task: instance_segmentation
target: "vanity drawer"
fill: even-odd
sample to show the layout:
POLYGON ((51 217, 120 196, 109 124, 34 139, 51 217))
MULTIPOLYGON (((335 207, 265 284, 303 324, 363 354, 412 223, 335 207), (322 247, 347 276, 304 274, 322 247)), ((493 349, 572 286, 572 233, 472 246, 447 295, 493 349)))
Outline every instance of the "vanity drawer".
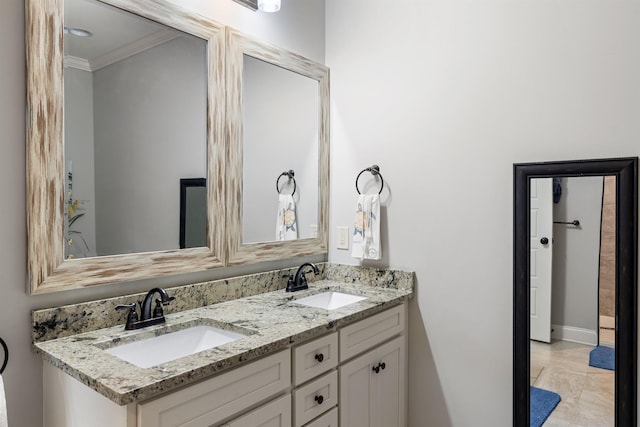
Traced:
POLYGON ((290 352, 288 349, 272 355, 172 393, 137 405, 138 427, 154 427, 187 426, 192 427, 209 426, 241 412, 246 408, 277 394, 289 387, 291 382, 290 352))
POLYGON ((336 367, 338 363, 338 334, 335 332, 297 347, 293 349, 294 379, 294 385, 299 385, 312 378, 336 367))
POLYGON ((325 414, 313 421, 305 425, 305 427, 338 427, 338 408, 336 407, 331 410, 325 414))
POLYGON ((405 305, 402 304, 343 328, 339 331, 340 361, 344 361, 371 348, 404 331, 405 325, 405 305))
POLYGON ((338 404, 338 374, 335 370, 299 388, 294 391, 294 416, 295 426, 299 427, 320 415, 338 404))

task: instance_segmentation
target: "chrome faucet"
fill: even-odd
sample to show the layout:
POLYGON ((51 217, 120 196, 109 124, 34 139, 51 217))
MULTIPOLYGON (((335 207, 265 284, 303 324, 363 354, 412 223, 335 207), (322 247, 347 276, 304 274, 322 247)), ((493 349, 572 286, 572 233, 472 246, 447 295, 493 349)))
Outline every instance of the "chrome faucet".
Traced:
POLYGON ((305 263, 300 266, 294 276, 290 274, 282 277, 288 277, 286 292, 292 292, 301 290, 308 289, 308 285, 304 270, 305 267, 310 266, 312 270, 315 275, 319 275, 320 271, 316 265, 312 263, 305 263))
POLYGON ((125 326, 125 330, 133 330, 148 326, 164 323, 165 321, 164 313, 162 307, 164 305, 168 305, 170 301, 174 300, 175 298, 169 296, 165 289, 161 288, 153 288, 146 295, 143 302, 139 303, 141 308, 141 313, 139 318, 136 309, 136 304, 134 303, 116 306, 116 310, 121 310, 128 309, 129 311, 125 326), (152 314, 151 307, 155 293, 160 293, 160 299, 156 299, 156 305, 152 314))

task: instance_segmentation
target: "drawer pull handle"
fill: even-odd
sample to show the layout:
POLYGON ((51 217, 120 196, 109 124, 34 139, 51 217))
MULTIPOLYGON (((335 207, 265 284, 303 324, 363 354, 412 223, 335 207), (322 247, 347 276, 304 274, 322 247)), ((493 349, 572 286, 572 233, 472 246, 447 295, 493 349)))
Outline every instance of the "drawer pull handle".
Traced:
POLYGON ((381 368, 383 371, 386 367, 386 365, 383 361, 376 366, 375 365, 372 369, 376 374, 380 372, 381 368))
POLYGON ((321 395, 317 395, 319 396, 315 396, 314 399, 319 405, 323 403, 324 399, 325 398, 321 395))
POLYGON ((321 353, 315 355, 315 360, 319 361, 317 362, 319 363, 323 362, 324 358, 324 355, 321 353))

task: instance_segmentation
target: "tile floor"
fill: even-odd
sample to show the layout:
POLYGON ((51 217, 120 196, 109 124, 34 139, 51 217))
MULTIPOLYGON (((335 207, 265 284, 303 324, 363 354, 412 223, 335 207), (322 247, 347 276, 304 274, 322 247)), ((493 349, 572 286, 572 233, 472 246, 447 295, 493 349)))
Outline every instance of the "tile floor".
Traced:
POLYGON ((561 397, 561 401, 544 424, 544 427, 554 427, 563 426, 599 427, 614 426, 614 372, 588 366, 590 350, 594 347, 563 341, 554 341, 550 344, 531 341, 531 385, 558 393, 561 397))

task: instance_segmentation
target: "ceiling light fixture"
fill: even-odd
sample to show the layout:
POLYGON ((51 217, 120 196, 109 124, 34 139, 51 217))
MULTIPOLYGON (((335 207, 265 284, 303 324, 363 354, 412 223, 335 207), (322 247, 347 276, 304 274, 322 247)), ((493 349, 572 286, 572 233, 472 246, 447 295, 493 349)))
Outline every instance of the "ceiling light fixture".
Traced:
POLYGON ((68 27, 64 26, 64 34, 69 34, 80 37, 89 37, 93 36, 93 33, 85 29, 80 28, 68 27))
POLYGON ((259 10, 266 12, 276 12, 280 10, 281 4, 281 0, 258 0, 258 6, 259 10))

